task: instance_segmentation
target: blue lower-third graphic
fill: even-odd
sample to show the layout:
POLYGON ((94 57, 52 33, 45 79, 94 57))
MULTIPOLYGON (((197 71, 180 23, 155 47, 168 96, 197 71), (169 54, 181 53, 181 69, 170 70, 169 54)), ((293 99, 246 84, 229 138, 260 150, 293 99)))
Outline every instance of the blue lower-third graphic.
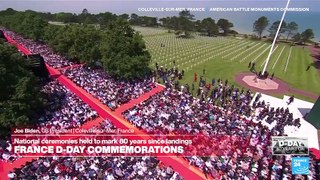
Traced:
POLYGON ((309 157, 293 157, 292 160, 292 174, 296 174, 305 175, 309 174, 309 157))

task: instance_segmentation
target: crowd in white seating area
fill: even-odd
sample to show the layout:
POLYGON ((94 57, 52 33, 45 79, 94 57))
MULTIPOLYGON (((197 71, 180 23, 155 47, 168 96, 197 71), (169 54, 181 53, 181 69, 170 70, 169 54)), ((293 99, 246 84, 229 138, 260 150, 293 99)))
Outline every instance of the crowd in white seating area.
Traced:
MULTIPOLYGON (((173 89, 174 83, 171 82, 164 91, 153 96, 149 99, 124 112, 125 118, 139 128, 149 133, 164 134, 174 133, 175 134, 204 134, 210 137, 216 138, 222 135, 239 137, 241 141, 227 142, 229 144, 223 144, 219 140, 211 146, 208 142, 208 148, 217 148, 218 155, 207 158, 202 158, 195 156, 185 157, 191 164, 201 168, 206 175, 216 177, 220 174, 223 179, 280 179, 285 178, 290 179, 291 173, 290 158, 284 159, 280 156, 273 156, 271 146, 271 136, 283 136, 283 128, 288 125, 299 126, 299 121, 292 122, 290 113, 286 110, 273 110, 259 102, 259 97, 255 99, 255 106, 249 106, 249 103, 252 99, 253 95, 248 91, 244 93, 235 88, 228 87, 227 83, 220 83, 213 85, 213 89, 218 89, 218 91, 210 93, 202 94, 207 91, 202 89, 207 87, 202 85, 199 95, 201 99, 195 98, 184 88, 173 89), (271 130, 260 122, 254 124, 253 120, 268 118, 269 117, 275 117, 278 122, 271 130), (261 108, 261 113, 256 114, 256 107, 261 108), (213 101, 219 101, 219 107, 215 105, 213 101), (217 99, 217 93, 221 93, 217 99)), ((310 170, 309 178, 315 178, 316 168, 310 170)), ((315 165, 315 160, 311 154, 311 164, 315 165)))
POLYGON ((129 82, 130 81, 125 81, 117 80, 113 78, 101 68, 92 68, 84 65, 82 66, 72 67, 67 69, 61 70, 65 75, 79 86, 86 90, 89 93, 99 99, 102 103, 106 104, 109 108, 114 110, 122 104, 129 102, 131 99, 135 99, 143 94, 152 90, 156 85, 153 78, 149 78, 141 80, 129 82))
MULTIPOLYGON (((84 122, 92 120, 98 117, 98 114, 85 103, 74 94, 64 87, 59 82, 55 80, 50 81, 45 83, 41 90, 45 96, 47 103, 42 113, 36 117, 39 126, 47 126, 51 128, 60 129, 66 129, 80 127, 84 122)), ((10 140, 8 139, 2 141, 0 148, 0 159, 7 161, 12 161, 16 159, 18 155, 12 154, 10 140)))

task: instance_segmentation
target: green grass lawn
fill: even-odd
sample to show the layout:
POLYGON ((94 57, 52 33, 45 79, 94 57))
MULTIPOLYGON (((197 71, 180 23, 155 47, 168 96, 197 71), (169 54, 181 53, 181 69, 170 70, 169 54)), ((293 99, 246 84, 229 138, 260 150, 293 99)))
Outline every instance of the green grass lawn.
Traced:
MULTIPOLYGON (((173 67, 173 60, 175 60, 177 67, 186 71, 185 76, 181 82, 192 84, 195 71, 199 78, 204 68, 206 72, 205 76, 207 80, 211 82, 211 78, 227 80, 235 85, 234 78, 237 73, 249 71, 247 67, 250 61, 254 61, 258 72, 262 69, 270 49, 271 43, 231 37, 207 37, 195 35, 190 39, 176 38, 173 33, 168 33, 162 29, 151 32, 152 28, 144 29, 140 27, 138 30, 143 35, 146 42, 147 48, 150 52, 152 56, 152 66, 157 62, 158 64, 169 68, 173 67), (161 48, 161 43, 166 46, 161 48)), ((276 77, 281 79, 294 88, 305 90, 316 94, 320 94, 320 77, 317 69, 313 66, 306 72, 307 67, 313 62, 309 49, 298 46, 293 46, 283 43, 277 43, 270 60, 267 70, 270 74, 274 73, 276 77), (291 55, 289 56, 291 48, 291 55)), ((296 95, 298 97, 310 101, 309 98, 296 95)))

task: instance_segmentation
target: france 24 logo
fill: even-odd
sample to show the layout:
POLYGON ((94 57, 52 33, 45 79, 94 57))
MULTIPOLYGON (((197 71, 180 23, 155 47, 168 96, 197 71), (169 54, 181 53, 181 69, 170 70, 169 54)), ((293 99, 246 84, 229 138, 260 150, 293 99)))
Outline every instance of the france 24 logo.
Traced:
POLYGON ((297 175, 308 175, 309 173, 309 157, 293 157, 292 160, 292 174, 297 175))

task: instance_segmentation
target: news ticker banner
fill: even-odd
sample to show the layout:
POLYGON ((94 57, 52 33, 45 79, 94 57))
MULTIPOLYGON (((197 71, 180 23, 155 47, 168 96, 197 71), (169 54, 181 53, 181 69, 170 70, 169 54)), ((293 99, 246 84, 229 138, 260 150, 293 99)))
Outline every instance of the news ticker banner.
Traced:
MULTIPOLYGON (((234 151, 237 149, 245 149, 250 142, 250 139, 242 138, 238 136, 216 135, 212 137, 204 135, 145 135, 135 134, 134 130, 126 129, 99 129, 94 127, 89 129, 57 129, 45 127, 37 128, 17 128, 12 130, 11 138, 12 142, 12 152, 20 156, 25 157, 54 156, 147 156, 181 156, 185 157, 196 156, 221 156, 230 151, 234 151)), ((273 155, 308 155, 309 153, 307 138, 303 138, 280 136, 272 136, 272 149, 273 155)))
POLYGON ((22 157, 59 156, 57 157, 76 156, 137 156, 169 156, 174 157, 181 156, 185 157, 196 156, 221 156, 225 151, 223 150, 231 149, 230 144, 244 148, 242 145, 246 144, 244 139, 234 136, 218 135, 214 137, 209 137, 205 135, 140 135, 134 134, 134 131, 126 129, 121 129, 105 130, 92 128, 87 129, 60 130, 49 128, 18 128, 12 130, 11 138, 12 142, 12 152, 22 157))
POLYGON ((309 155, 308 140, 307 138, 299 137, 278 136, 272 136, 272 151, 273 155, 309 155))

